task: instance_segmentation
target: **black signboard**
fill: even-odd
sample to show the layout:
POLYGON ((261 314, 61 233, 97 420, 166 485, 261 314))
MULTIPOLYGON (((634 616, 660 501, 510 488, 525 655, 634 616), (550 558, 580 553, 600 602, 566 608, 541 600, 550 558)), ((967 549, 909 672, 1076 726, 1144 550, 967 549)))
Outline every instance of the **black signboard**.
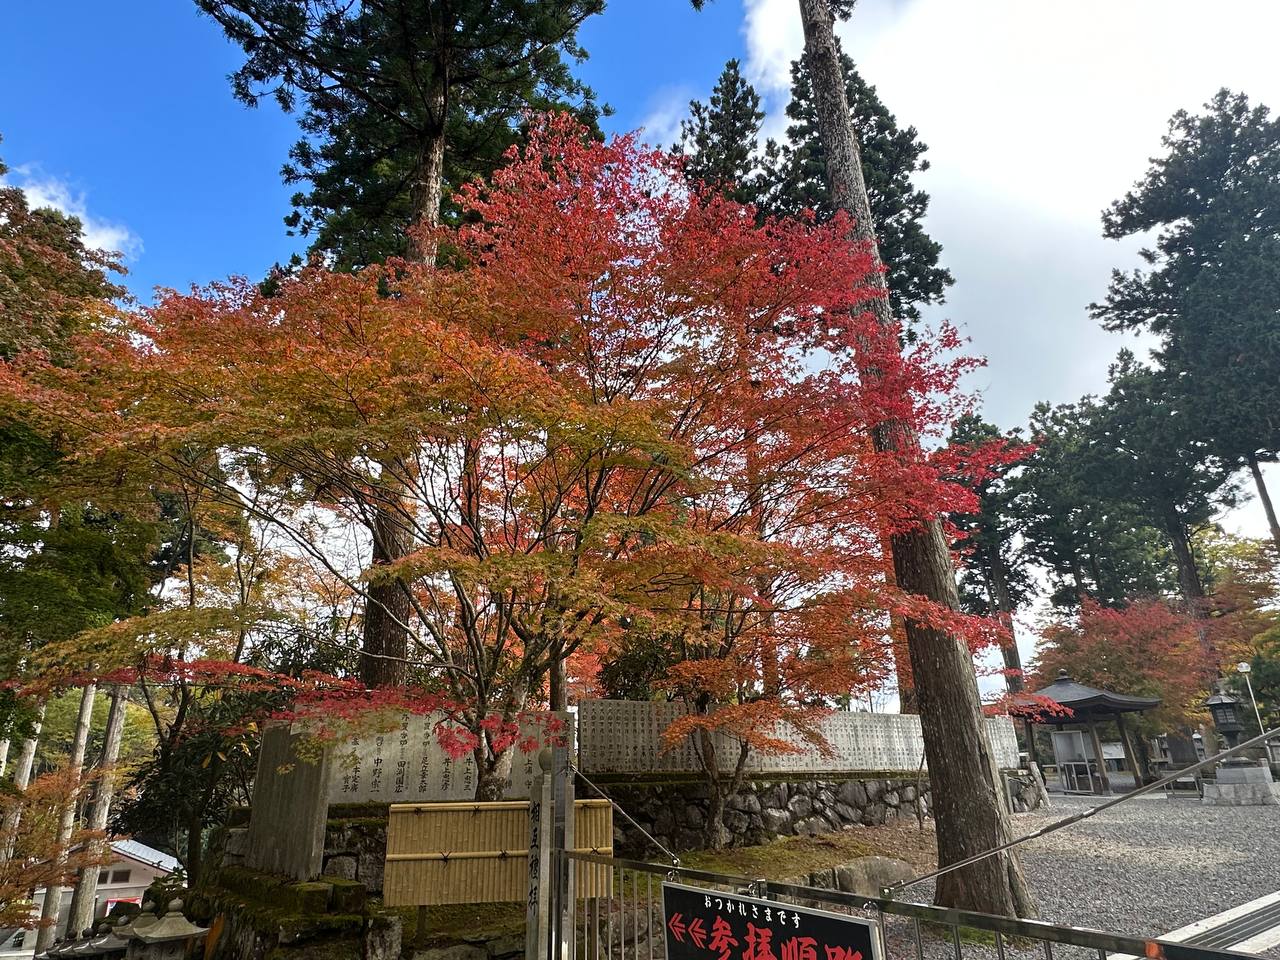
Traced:
POLYGON ((875 922, 771 901, 666 882, 662 885, 667 960, 880 960, 878 926, 875 922))

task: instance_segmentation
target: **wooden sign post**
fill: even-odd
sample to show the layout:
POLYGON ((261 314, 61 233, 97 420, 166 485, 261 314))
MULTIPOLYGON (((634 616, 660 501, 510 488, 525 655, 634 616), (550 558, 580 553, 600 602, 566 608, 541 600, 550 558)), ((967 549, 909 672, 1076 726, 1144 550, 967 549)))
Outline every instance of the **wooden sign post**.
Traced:
POLYGON ((526 960, 550 960, 551 860, 551 851, 554 834, 554 763, 551 750, 544 747, 539 756, 539 769, 535 776, 529 808, 528 887, 526 933, 526 960))
POLYGON ((554 872, 556 891, 553 900, 553 956, 559 960, 573 960, 571 951, 572 923, 572 907, 575 897, 573 864, 562 857, 561 852, 576 850, 576 842, 574 773, 571 750, 567 742, 560 740, 552 747, 554 822, 553 854, 561 868, 554 872))

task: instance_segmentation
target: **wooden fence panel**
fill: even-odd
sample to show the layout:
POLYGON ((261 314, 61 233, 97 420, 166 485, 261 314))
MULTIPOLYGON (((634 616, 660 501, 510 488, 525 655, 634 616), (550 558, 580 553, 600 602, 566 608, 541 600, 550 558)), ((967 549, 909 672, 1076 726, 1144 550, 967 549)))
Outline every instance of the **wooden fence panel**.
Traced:
MULTIPOLYGON (((389 816, 386 865, 383 887, 384 903, 390 906, 418 906, 462 903, 525 902, 528 892, 529 801, 391 805, 389 816)), ((612 807, 606 800, 580 800, 575 802, 576 849, 611 855, 613 834, 612 807)), ((603 871, 578 892, 578 897, 602 896, 613 878, 603 871)))

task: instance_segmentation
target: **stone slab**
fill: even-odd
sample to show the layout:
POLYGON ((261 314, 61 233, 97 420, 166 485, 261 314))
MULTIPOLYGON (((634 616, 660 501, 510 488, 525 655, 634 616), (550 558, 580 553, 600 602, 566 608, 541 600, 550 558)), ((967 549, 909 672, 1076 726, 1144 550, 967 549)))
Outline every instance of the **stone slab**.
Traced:
POLYGON ((1217 766, 1215 777, 1218 784, 1268 784, 1274 781, 1269 767, 1264 765, 1223 763, 1217 766))
POLYGON ((1209 783, 1205 782, 1202 805, 1223 806, 1267 806, 1280 805, 1280 785, 1271 782, 1241 783, 1209 783))
MULTIPOLYGON (((332 747, 327 783, 328 803, 404 803, 465 801, 475 799, 477 766, 471 753, 453 759, 438 743, 437 728, 449 720, 442 714, 423 715, 406 712, 398 716, 393 729, 352 737, 332 747)), ((560 726, 572 740, 571 713, 531 715, 521 723, 519 740, 537 743, 537 750, 515 749, 504 800, 527 799, 534 776, 538 750, 553 735, 547 721, 554 716, 560 720, 560 726)))
MULTIPOLYGON (((914 715, 834 712, 821 719, 818 728, 831 749, 827 752, 799 738, 784 725, 770 731, 771 736, 794 743, 796 751, 772 755, 754 750, 747 760, 747 774, 802 774, 854 771, 916 772, 921 766, 924 749, 919 717, 914 715)), ((579 767, 586 773, 695 773, 701 770, 694 749, 687 741, 667 750, 661 734, 690 708, 681 703, 590 700, 581 703, 578 712, 579 742, 579 767)), ((1020 764, 1014 725, 1008 716, 985 719, 997 762, 1001 768, 1015 768, 1020 764)), ((727 767, 736 762, 737 752, 725 737, 717 752, 727 767)))

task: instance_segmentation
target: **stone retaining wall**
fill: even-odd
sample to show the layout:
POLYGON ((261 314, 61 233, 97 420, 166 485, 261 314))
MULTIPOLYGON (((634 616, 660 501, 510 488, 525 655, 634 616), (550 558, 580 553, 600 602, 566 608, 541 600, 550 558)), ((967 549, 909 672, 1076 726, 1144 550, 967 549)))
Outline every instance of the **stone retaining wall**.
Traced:
MULTIPOLYGON (((810 835, 835 832, 853 824, 878 825, 899 817, 917 818, 930 815, 928 779, 862 778, 783 781, 746 781, 738 794, 727 801, 724 819, 733 846, 755 845, 788 835, 810 835)), ((677 852, 703 848, 710 793, 704 783, 683 781, 651 784, 601 783, 602 787, 639 825, 665 846, 677 852)), ((615 852, 620 856, 644 858, 659 852, 627 819, 615 816, 615 852)))
MULTIPOLYGON (((856 777, 807 780, 750 780, 727 802, 724 819, 734 847, 766 843, 780 836, 831 833, 852 825, 879 825, 898 818, 930 817, 931 802, 928 778, 865 775, 856 777)), ((709 805, 709 790, 701 781, 683 780, 646 783, 605 780, 596 781, 621 808, 666 847, 677 852, 702 848, 709 805)), ((325 837, 323 875, 361 882, 371 893, 381 894, 386 846, 386 807, 373 804, 331 809, 325 837)), ((614 815, 615 855, 649 860, 660 853, 626 818, 614 815)), ((1039 795, 1029 774, 1006 770, 1015 814, 1038 807, 1039 795)), ((596 796, 590 788, 580 782, 576 793, 581 799, 596 796)))

